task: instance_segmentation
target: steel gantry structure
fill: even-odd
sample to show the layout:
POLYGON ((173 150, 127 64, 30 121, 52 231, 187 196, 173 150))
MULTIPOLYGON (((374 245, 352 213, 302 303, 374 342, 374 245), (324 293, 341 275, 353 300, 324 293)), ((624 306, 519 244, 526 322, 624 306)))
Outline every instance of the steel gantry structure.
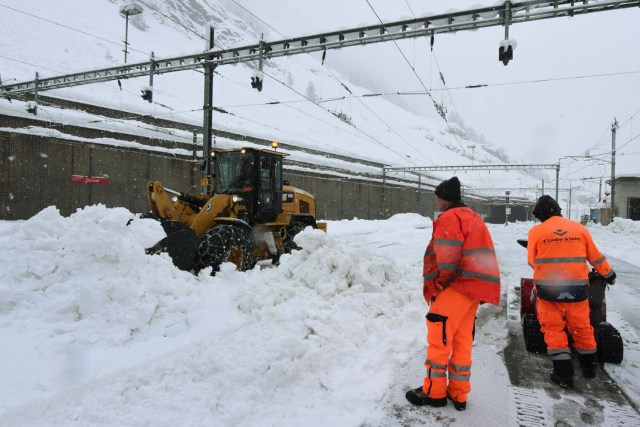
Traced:
POLYGON ((552 169, 556 170, 556 176, 555 197, 558 201, 559 185, 560 163, 555 164, 502 164, 466 165, 427 166, 403 167, 384 167, 383 172, 384 180, 386 180, 387 172, 415 172, 438 171, 457 171, 480 170, 525 170, 552 169))
MULTIPOLYGON (((208 51, 167 58, 155 58, 152 51, 149 61, 128 64, 38 79, 37 73, 35 80, 8 84, 0 84, 0 97, 9 98, 18 94, 33 93, 37 98, 37 92, 41 91, 123 79, 148 76, 152 87, 153 75, 201 68, 205 69, 205 83, 203 152, 208 153, 211 147, 212 99, 212 73, 215 66, 256 61, 260 64, 266 59, 354 46, 468 30, 497 26, 505 26, 505 38, 499 47, 499 59, 506 64, 512 58, 513 50, 507 58, 504 51, 510 45, 509 26, 516 23, 526 22, 634 7, 640 7, 640 0, 559 0, 551 1, 532 0, 517 2, 506 1, 502 4, 462 11, 391 22, 270 42, 262 41, 256 44, 235 48, 215 50, 213 40, 213 30, 208 31, 208 51)), ((143 98, 151 102, 152 94, 149 89, 143 89, 143 98)), ((211 164, 207 160, 205 172, 208 179, 211 164)), ((261 88, 261 83, 255 86, 252 80, 252 87, 261 88)))
POLYGON ((564 0, 546 1, 535 0, 513 3, 507 0, 503 6, 494 6, 392 22, 270 42, 261 41, 257 44, 236 48, 217 50, 212 49, 205 52, 128 64, 11 84, 0 85, 0 97, 32 92, 37 85, 40 91, 149 75, 152 65, 154 74, 160 74, 199 68, 208 64, 217 66, 285 56, 416 37, 430 36, 435 34, 477 29, 494 26, 507 26, 517 23, 562 17, 634 7, 640 7, 640 0, 564 0))

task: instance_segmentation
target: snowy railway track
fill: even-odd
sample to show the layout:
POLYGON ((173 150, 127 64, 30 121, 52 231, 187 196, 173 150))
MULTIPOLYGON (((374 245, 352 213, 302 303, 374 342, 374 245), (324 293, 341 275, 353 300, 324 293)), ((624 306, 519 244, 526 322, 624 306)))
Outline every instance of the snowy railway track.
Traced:
MULTIPOLYGON (((509 316, 509 340, 503 354, 512 386, 519 426, 526 427, 549 426, 574 426, 611 425, 640 426, 640 412, 620 387, 600 365, 596 380, 586 380, 581 377, 579 369, 576 369, 575 384, 574 389, 564 390, 551 383, 548 377, 551 365, 546 355, 530 353, 526 350, 518 316, 509 316)), ((518 308, 514 304, 510 304, 508 311, 518 308)))

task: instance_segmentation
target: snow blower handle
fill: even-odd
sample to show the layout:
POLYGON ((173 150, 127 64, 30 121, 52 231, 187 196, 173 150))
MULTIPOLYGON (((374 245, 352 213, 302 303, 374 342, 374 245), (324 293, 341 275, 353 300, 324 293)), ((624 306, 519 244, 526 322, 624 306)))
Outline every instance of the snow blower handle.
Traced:
POLYGON ((617 276, 615 272, 612 272, 611 276, 610 276, 604 280, 610 285, 614 285, 616 281, 616 278, 617 276))
POLYGON ((610 285, 614 285, 616 280, 616 273, 612 271, 612 274, 608 277, 606 278, 601 275, 597 272, 595 268, 592 268, 591 272, 589 274, 589 281, 590 283, 599 282, 605 282, 605 283, 610 285))

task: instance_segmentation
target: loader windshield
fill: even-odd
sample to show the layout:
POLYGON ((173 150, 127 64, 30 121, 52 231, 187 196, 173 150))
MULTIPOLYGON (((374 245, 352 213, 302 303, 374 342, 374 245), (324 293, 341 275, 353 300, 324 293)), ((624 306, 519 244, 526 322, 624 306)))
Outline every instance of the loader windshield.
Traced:
POLYGON ((215 193, 236 193, 244 191, 250 191, 255 185, 255 158, 252 152, 247 152, 243 153, 239 152, 227 152, 217 153, 215 164, 216 169, 215 182, 215 193))

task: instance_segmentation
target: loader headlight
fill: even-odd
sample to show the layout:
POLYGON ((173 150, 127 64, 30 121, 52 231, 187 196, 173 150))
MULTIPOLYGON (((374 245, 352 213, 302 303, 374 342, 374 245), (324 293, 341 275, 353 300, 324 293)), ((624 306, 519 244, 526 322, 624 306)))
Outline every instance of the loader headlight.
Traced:
POLYGON ((173 196, 171 199, 171 200, 173 203, 177 203, 178 202, 178 198, 177 196, 173 196))
POLYGON ((233 195, 232 197, 232 201, 235 203, 243 202, 243 198, 242 197, 237 195, 233 195))

